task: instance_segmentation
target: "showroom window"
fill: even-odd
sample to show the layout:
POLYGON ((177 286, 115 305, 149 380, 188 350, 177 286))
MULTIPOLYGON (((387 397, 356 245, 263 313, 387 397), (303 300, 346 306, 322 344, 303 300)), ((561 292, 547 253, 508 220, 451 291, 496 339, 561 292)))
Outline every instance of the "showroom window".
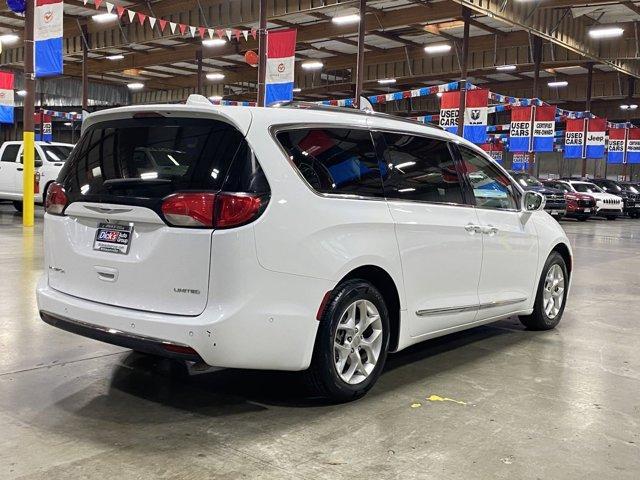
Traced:
POLYGON ((384 193, 380 171, 380 165, 368 130, 337 128, 313 128, 282 131, 277 134, 277 139, 301 174, 313 189, 322 193, 350 194, 368 197, 383 197, 384 193))
POLYGON ((386 145, 384 152, 384 160, 390 170, 390 176, 385 182, 385 190, 388 198, 405 200, 460 204, 464 203, 461 184, 456 168, 447 143, 441 140, 419 136, 395 133, 380 133, 386 145))
POLYGON ((463 169, 468 180, 472 187, 477 207, 508 210, 517 210, 518 202, 514 186, 508 177, 486 159, 467 148, 459 147, 463 165, 463 169))

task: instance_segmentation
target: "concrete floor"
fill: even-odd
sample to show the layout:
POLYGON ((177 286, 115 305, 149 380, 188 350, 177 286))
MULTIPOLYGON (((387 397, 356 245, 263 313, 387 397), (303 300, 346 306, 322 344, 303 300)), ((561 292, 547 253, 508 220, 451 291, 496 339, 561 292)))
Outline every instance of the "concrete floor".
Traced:
POLYGON ((0 205, 0 468, 0 478, 55 479, 83 478, 158 479, 322 479, 416 478, 459 479, 639 479, 640 470, 640 220, 562 222, 574 246, 576 267, 572 294, 562 324, 553 332, 527 332, 513 319, 421 344, 391 357, 378 384, 365 399, 347 405, 323 406, 300 395, 296 375, 226 370, 185 379, 179 375, 171 362, 154 360, 55 329, 38 320, 33 290, 42 268, 42 223, 40 218, 33 234, 25 234, 10 205, 0 205), (432 394, 455 401, 429 401, 432 394))

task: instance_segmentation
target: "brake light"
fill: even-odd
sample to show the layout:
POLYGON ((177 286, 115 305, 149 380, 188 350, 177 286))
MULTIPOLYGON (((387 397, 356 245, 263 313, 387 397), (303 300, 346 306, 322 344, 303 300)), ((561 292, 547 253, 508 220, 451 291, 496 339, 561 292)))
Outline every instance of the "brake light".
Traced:
POLYGON ((64 210, 68 203, 68 199, 62 185, 54 181, 48 188, 45 203, 45 207, 46 213, 57 215, 62 215, 64 210))
POLYGON ((263 201, 259 196, 243 193, 221 193, 217 194, 205 192, 187 192, 173 194, 165 198, 161 207, 162 212, 168 224, 173 226, 182 227, 217 228, 231 228, 246 224, 258 217, 262 209, 263 201))

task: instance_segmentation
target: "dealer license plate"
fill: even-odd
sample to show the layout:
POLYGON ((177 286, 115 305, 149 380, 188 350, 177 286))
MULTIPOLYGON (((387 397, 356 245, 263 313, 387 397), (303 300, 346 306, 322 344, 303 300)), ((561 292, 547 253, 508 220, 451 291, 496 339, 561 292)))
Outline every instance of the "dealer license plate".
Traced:
POLYGON ((585 208, 584 211, 584 213, 590 213, 591 211, 591 209, 589 208, 585 208))
POLYGON ((130 246, 133 229, 133 225, 124 225, 105 223, 99 223, 96 234, 93 247, 94 250, 122 254, 127 254, 130 246))

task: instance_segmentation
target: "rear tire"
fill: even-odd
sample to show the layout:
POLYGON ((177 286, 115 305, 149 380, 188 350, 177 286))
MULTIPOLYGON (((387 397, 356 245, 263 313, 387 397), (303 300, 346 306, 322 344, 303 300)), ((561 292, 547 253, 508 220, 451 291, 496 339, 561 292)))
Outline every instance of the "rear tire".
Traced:
POLYGON ((580 215, 576 217, 578 221, 584 222, 584 221, 588 220, 589 216, 587 215, 580 215))
POLYGON ((617 218, 617 216, 614 216, 610 215, 605 218, 609 221, 615 221, 617 218))
POLYGON ((23 202, 21 201, 13 201, 13 205, 16 211, 21 212, 23 211, 23 202))
POLYGON ((554 216, 555 220, 559 222, 564 216, 562 215, 556 215, 558 216, 554 216))
POLYGON ((339 284, 334 290, 328 303, 320 319, 311 365, 306 374, 307 383, 314 394, 336 402, 344 402, 354 400, 363 396, 370 390, 378 378, 384 366, 388 350, 390 327, 388 311, 384 299, 378 290, 368 280, 352 279, 339 284))
POLYGON ((555 328, 560 321, 562 317, 566 303, 567 291, 569 284, 569 276, 566 264, 563 258, 559 253, 554 251, 549 256, 545 264, 540 278, 533 311, 531 315, 521 316, 519 318, 522 324, 530 330, 549 330, 555 328))

